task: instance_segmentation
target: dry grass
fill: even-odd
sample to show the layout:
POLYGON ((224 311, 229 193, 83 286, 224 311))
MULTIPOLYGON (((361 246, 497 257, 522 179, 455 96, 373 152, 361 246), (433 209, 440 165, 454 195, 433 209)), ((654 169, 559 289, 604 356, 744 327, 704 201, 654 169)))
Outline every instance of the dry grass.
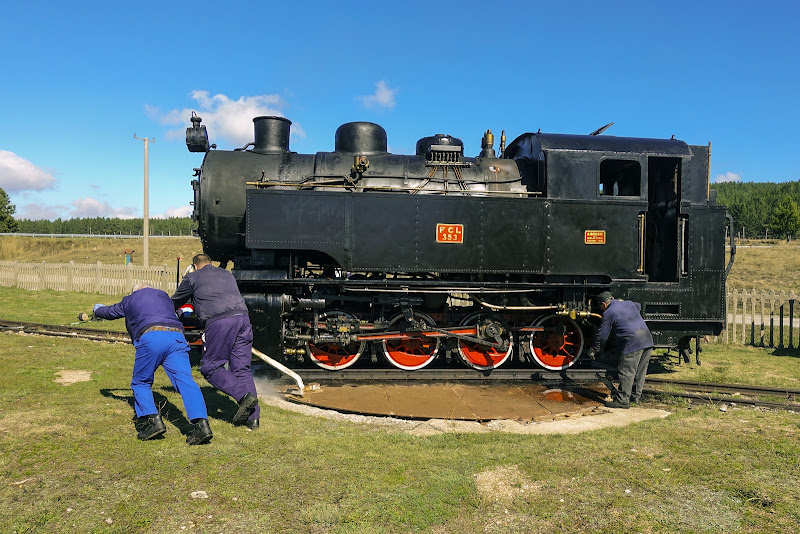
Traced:
POLYGON ((780 241, 753 241, 744 242, 737 247, 737 253, 734 260, 734 264, 728 279, 728 287, 734 289, 759 289, 781 291, 800 291, 800 243, 780 241))
MULTIPOLYGON (((87 263, 124 264, 125 256, 124 250, 134 250, 132 262, 141 265, 143 257, 143 238, 122 239, 106 238, 35 237, 21 236, 1 236, 0 241, 0 261, 38 262, 45 261, 49 263, 66 262, 87 263)), ((202 252, 201 239, 192 237, 178 237, 170 238, 154 237, 149 240, 150 264, 172 266, 176 265, 176 258, 180 256, 182 265, 188 265, 193 255, 202 252)))

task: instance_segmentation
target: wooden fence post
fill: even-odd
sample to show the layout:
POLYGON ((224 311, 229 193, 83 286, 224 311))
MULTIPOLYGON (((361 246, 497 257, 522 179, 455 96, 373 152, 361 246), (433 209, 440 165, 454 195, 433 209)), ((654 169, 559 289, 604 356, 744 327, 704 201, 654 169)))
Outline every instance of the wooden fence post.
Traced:
POLYGON ((775 291, 771 289, 770 294, 770 347, 773 348, 774 346, 774 323, 775 301, 775 291))
POLYGON ((70 261, 67 272, 67 291, 72 293, 74 286, 74 281, 75 265, 74 261, 70 261))
POLYGON ((128 263, 125 267, 125 278, 126 288, 129 292, 133 285, 132 274, 132 268, 133 268, 131 263, 128 263))
POLYGON ((44 278, 43 269, 46 261, 43 261, 37 265, 36 273, 37 277, 35 287, 36 290, 41 290, 43 285, 44 278))
POLYGON ((748 300, 747 298, 748 294, 746 290, 742 290, 742 303, 741 326, 741 344, 744 345, 746 340, 746 330, 745 326, 746 324, 746 320, 747 304, 748 300))
POLYGON ((96 264, 95 269, 94 292, 99 293, 101 292, 101 264, 100 260, 96 264))

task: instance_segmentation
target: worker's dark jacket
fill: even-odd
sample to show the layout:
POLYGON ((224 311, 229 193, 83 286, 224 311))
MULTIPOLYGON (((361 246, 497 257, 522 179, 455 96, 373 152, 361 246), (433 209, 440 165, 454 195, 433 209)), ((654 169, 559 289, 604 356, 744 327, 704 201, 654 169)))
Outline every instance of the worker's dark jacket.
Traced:
POLYGON ((152 288, 142 288, 123 298, 121 302, 110 306, 101 307, 94 311, 94 316, 105 319, 116 319, 124 317, 128 332, 132 340, 136 341, 147 328, 154 326, 165 326, 183 330, 182 325, 176 316, 175 309, 169 296, 166 292, 152 288))
POLYGON ((206 325, 219 319, 234 315, 248 315, 248 310, 240 293, 234 277, 229 271, 209 264, 193 272, 186 274, 172 298, 175 309, 192 298, 194 309, 198 317, 206 325))
POLYGON ((601 324, 596 337, 593 349, 598 353, 608 340, 623 354, 654 347, 653 339, 647 326, 640 313, 641 305, 635 302, 622 300, 612 300, 609 306, 603 313, 601 324))

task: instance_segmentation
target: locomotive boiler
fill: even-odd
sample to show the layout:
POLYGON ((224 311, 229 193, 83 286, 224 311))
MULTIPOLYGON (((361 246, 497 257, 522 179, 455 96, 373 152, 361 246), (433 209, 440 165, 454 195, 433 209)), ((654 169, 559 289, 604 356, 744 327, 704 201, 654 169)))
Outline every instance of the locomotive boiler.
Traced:
POLYGON ((350 122, 336 129, 333 151, 302 155, 289 150, 291 121, 281 117, 255 117, 253 142, 234 151, 215 150, 199 117, 193 115, 186 139, 189 151, 205 153, 201 168, 195 169, 193 215, 205 254, 232 270, 251 313, 256 349, 294 364, 312 364, 333 371, 353 366, 388 365, 408 371, 458 362, 485 372, 500 366, 538 366, 557 371, 575 365, 589 344, 598 320, 595 298, 602 290, 639 303, 657 346, 687 351, 691 339, 720 333, 724 323, 725 279, 733 261, 725 265, 726 212, 709 193, 709 146, 694 146, 678 140, 585 135, 524 133, 507 145, 503 132, 497 152, 491 129, 481 136, 481 153, 467 158, 461 139, 441 133, 420 138, 414 155, 389 154, 386 130, 371 122, 350 122))

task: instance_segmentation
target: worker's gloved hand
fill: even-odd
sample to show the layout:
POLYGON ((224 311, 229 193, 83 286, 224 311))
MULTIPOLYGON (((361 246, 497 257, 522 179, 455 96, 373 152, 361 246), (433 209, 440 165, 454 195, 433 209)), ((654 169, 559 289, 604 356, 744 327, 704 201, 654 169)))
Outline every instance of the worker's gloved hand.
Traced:
POLYGON ((590 349, 587 351, 587 355, 589 359, 594 360, 596 355, 595 351, 594 349, 590 349))
POLYGON ((106 306, 103 304, 95 304, 93 307, 93 312, 95 312, 100 308, 106 306))

